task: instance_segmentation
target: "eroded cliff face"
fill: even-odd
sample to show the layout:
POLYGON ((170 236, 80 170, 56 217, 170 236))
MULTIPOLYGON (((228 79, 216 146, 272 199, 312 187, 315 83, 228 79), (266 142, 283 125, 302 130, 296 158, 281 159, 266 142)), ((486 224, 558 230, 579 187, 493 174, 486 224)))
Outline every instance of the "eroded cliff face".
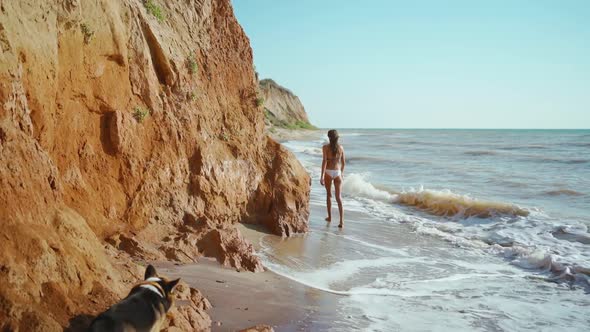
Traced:
POLYGON ((310 123, 306 112, 303 105, 298 97, 292 92, 286 88, 278 84, 273 79, 265 79, 260 81, 259 87, 266 119, 267 125, 281 128, 296 129, 316 129, 310 123))
MULTIPOLYGON (((202 255, 214 257, 227 266, 254 271, 263 269, 253 250, 234 227, 238 221, 261 223, 277 234, 286 235, 307 230, 309 175, 291 154, 264 134, 264 114, 256 104, 256 88, 250 43, 235 18, 229 0, 149 1, 162 15, 140 0, 98 1, 63 0, 47 1, 25 0, 1 0, 0 5, 0 235, 0 330, 56 331, 86 320, 122 297, 143 272, 133 259, 191 261, 202 255)), ((190 305, 174 310, 170 324, 183 329, 206 329, 209 325, 205 301, 196 289, 180 292, 190 305)))

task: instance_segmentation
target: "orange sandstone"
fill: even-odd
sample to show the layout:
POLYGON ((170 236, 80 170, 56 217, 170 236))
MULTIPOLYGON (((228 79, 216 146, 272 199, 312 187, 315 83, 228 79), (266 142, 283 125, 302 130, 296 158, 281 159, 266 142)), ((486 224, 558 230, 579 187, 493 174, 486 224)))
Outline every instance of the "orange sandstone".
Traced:
MULTIPOLYGON (((263 111, 256 106, 256 83, 249 41, 235 18, 229 0, 206 0, 190 2, 153 0, 165 15, 161 22, 146 10, 142 1, 8 0, 0 1, 0 249, 0 330, 31 331, 61 331, 63 327, 82 328, 92 316, 122 297, 141 275, 141 269, 132 259, 191 261, 202 255, 214 257, 224 265, 254 271, 263 269, 250 244, 242 238, 234 225, 239 222, 262 223, 273 233, 286 236, 307 230, 309 176, 293 155, 265 135, 263 111)), ((179 295, 187 303, 173 311, 168 330, 207 329, 210 323, 205 300, 197 290, 185 290, 179 295)))

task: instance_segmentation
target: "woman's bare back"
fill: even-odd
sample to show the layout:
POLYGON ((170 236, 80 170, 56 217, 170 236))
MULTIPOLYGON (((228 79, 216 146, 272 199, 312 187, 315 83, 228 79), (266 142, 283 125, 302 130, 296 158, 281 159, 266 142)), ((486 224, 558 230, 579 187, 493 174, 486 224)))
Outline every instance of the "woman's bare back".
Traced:
POLYGON ((329 144, 327 144, 323 146, 324 152, 326 156, 326 169, 336 170, 340 169, 340 163, 342 156, 342 146, 338 144, 338 150, 336 154, 334 154, 329 144))

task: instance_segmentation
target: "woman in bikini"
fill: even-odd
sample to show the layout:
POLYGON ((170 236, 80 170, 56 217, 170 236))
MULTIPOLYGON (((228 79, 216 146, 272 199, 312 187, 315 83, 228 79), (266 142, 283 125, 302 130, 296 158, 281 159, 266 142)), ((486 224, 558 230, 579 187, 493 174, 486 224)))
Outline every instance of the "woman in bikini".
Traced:
POLYGON ((328 216, 325 220, 331 223, 331 190, 332 182, 334 182, 336 199, 338 205, 340 221, 338 228, 343 228, 343 210, 341 198, 341 186, 343 178, 343 173, 345 165, 345 159, 343 147, 338 142, 338 132, 332 129, 328 131, 329 143, 323 146, 323 160, 322 162, 320 184, 325 186, 327 193, 327 200, 326 198, 328 216))

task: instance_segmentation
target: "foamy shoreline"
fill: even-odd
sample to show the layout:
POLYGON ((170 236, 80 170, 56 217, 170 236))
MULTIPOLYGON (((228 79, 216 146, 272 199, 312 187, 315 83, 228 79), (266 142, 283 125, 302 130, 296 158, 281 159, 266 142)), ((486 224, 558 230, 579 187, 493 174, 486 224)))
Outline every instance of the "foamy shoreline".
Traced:
MULTIPOLYGON (((257 325, 269 325, 277 331, 308 331, 327 330, 334 327, 337 321, 343 319, 338 315, 339 301, 349 295, 298 281, 291 276, 285 275, 268 268, 263 272, 255 273, 243 271, 239 272, 221 265, 213 259, 203 257, 195 264, 177 265, 170 262, 162 262, 156 265, 163 274, 173 278, 181 278, 192 287, 197 288, 212 303, 212 308, 207 311, 212 321, 211 331, 235 331, 257 325)), ((244 238, 252 244, 259 255, 263 254, 262 238, 267 236, 278 242, 298 240, 293 238, 285 239, 268 233, 260 226, 239 224, 237 227, 244 238)), ((317 219, 318 216, 323 215, 324 210, 312 206, 312 214, 316 217, 311 222, 326 224, 327 228, 337 229, 335 223, 331 225, 317 219)), ((357 219, 367 218, 357 212, 350 211, 346 217, 357 219)), ((297 253, 291 250, 282 253, 282 257, 286 259, 297 253)), ((360 314, 347 318, 355 319, 362 325, 360 314)), ((296 235, 300 241, 305 241, 305 234, 296 235)), ((329 255, 330 251, 318 252, 318 255, 329 255)))

